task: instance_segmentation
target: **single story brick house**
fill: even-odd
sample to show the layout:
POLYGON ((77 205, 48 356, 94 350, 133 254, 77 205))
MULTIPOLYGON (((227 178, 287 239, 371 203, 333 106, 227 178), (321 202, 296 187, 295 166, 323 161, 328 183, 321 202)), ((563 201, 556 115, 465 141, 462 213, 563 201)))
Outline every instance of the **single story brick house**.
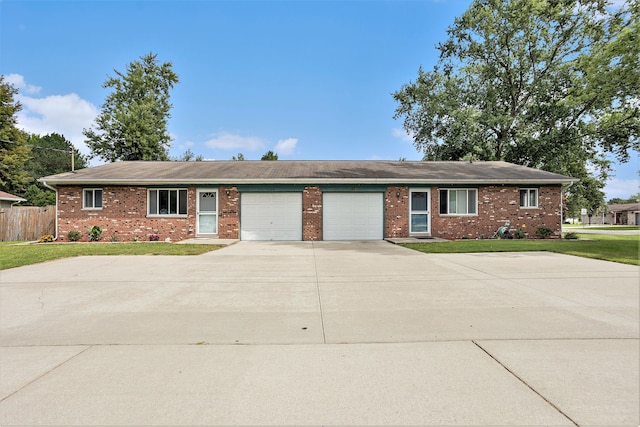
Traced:
POLYGON ((162 162, 122 161, 46 177, 39 180, 57 192, 57 239, 65 241, 70 230, 84 231, 95 225, 103 228, 102 240, 148 240, 149 234, 158 234, 161 240, 176 241, 198 237, 250 240, 371 240, 406 237, 436 237, 451 239, 490 237, 507 221, 533 238, 538 227, 547 225, 560 237, 562 220, 562 187, 576 181, 570 177, 503 162, 343 161, 240 161, 162 162))

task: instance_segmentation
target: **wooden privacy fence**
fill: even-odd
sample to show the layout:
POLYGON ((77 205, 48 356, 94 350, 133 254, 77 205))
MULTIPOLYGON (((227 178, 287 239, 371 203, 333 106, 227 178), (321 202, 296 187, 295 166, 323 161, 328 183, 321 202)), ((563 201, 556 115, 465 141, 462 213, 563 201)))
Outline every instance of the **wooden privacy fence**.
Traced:
POLYGON ((45 207, 16 207, 4 209, 0 209, 0 241, 38 240, 41 236, 55 233, 55 222, 56 210, 55 206, 47 206, 45 207))

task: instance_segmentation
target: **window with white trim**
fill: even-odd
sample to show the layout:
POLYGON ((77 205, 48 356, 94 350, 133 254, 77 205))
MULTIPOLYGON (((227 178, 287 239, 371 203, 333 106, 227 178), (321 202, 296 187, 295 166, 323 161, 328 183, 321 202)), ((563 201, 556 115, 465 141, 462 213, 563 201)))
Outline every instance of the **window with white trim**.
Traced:
POLYGON ((538 188, 520 188, 520 208, 538 208, 538 188))
POLYGON ((187 215, 187 189, 151 189, 148 192, 148 214, 151 215, 172 216, 187 215))
POLYGON ((103 194, 103 189, 83 189, 83 209, 102 209, 103 201, 102 202, 103 194))
POLYGON ((439 189, 439 213, 442 215, 477 215, 477 189, 459 189, 439 189))

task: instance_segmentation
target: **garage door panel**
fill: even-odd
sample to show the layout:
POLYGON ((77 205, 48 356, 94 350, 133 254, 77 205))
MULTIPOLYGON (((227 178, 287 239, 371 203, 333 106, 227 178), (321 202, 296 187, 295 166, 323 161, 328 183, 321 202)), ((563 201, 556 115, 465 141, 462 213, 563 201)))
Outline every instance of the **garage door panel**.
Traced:
POLYGON ((323 240, 379 240, 383 238, 383 193, 324 193, 323 198, 323 240))
POLYGON ((302 240, 302 193, 241 193, 240 235, 242 240, 302 240))

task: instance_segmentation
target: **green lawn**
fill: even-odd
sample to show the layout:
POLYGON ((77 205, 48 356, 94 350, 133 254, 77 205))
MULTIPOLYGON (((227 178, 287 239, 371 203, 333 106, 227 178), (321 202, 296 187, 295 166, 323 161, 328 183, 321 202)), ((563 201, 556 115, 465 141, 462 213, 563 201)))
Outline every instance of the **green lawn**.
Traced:
POLYGON ((578 234, 579 238, 585 240, 558 240, 554 239, 544 240, 466 240, 438 243, 434 242, 426 243, 418 243, 402 244, 406 247, 427 253, 515 252, 534 251, 546 251, 635 265, 640 265, 639 255, 640 239, 637 235, 606 235, 578 234))
POLYGON ((632 230, 640 230, 640 226, 621 226, 617 225, 609 226, 583 226, 582 224, 578 225, 570 224, 563 224, 563 229, 565 230, 569 229, 573 231, 579 232, 580 229, 597 230, 623 231, 632 230))
POLYGON ((0 242, 0 270, 48 261, 63 258, 90 255, 197 255, 218 249, 222 245, 203 245, 160 243, 80 243, 76 244, 66 243, 62 244, 50 243, 19 245, 14 242, 0 242))

